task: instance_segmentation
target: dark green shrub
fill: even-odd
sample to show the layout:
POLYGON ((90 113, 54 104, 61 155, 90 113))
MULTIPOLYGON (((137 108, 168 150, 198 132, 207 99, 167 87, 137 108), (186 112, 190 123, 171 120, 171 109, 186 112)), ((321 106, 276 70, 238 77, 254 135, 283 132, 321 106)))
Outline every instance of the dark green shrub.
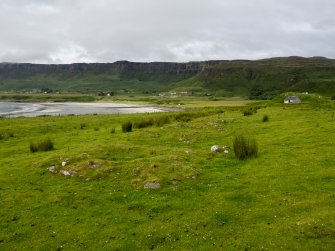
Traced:
POLYGON ((264 122, 268 122, 269 120, 269 116, 267 115, 263 115, 262 121, 264 122))
POLYGON ((45 151, 49 151, 54 149, 54 145, 52 141, 49 139, 47 139, 36 143, 32 143, 31 141, 30 146, 30 151, 32 152, 45 151))
POLYGON ((256 139, 248 138, 244 137, 246 136, 240 135, 238 136, 236 136, 233 141, 233 146, 236 159, 237 157, 239 160, 243 160, 250 157, 256 157, 258 153, 258 146, 255 140, 256 139))
POLYGON ((131 132, 132 130, 132 125, 133 127, 132 122, 129 121, 122 124, 122 131, 125 132, 131 132))
POLYGON ((112 133, 110 134, 114 134, 116 131, 115 127, 114 129, 113 127, 110 132, 112 133))
POLYGON ((85 123, 81 123, 80 125, 80 129, 84 129, 86 126, 86 124, 85 123))

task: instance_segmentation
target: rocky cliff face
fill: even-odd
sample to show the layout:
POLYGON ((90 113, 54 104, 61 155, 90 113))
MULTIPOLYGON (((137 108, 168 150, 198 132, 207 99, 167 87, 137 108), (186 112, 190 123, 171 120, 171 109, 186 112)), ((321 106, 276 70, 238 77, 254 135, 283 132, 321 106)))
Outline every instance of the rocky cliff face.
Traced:
POLYGON ((84 73, 102 73, 108 71, 119 73, 139 73, 154 74, 158 73, 183 74, 198 74, 205 66, 211 64, 208 62, 201 62, 179 63, 154 62, 152 63, 139 63, 124 61, 118 61, 114 63, 89 63, 61 64, 57 65, 53 64, 41 64, 19 63, 0 63, 0 75, 9 75, 18 73, 37 74, 66 73, 71 73, 75 74, 84 73))

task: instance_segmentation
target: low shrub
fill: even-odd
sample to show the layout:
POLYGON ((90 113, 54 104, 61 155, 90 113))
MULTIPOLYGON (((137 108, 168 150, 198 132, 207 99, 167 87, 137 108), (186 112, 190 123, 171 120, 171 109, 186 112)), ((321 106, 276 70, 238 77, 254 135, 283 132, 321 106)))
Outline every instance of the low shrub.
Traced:
POLYGON ((149 119, 144 119, 138 120, 133 122, 133 127, 135 128, 139 128, 137 129, 148 127, 153 125, 153 119, 151 118, 147 118, 149 119))
POLYGON ((54 149, 54 145, 52 141, 49 139, 48 139, 35 143, 31 142, 30 145, 30 151, 32 152, 45 151, 49 151, 54 149))
POLYGON ((249 116, 253 114, 252 110, 248 109, 249 110, 245 110, 241 113, 243 113, 243 116, 249 116))
POLYGON ((252 138, 247 138, 243 135, 239 135, 235 137, 233 141, 233 146, 236 159, 237 158, 240 160, 242 160, 246 159, 250 157, 256 157, 258 153, 258 146, 256 140, 252 138))
POLYGON ((164 124, 168 124, 170 121, 170 117, 165 115, 164 116, 160 116, 153 119, 153 124, 158 127, 160 127, 164 125, 164 124))
POLYGON ((267 115, 263 115, 262 122, 268 122, 269 120, 269 116, 267 115))
POLYGON ((262 107, 260 107, 256 106, 258 107, 254 107, 244 108, 246 109, 242 110, 242 114, 245 116, 249 116, 254 114, 258 112, 256 111, 262 107))
POLYGON ((115 128, 111 128, 110 132, 112 133, 110 134, 114 134, 116 131, 116 129, 115 128))
POLYGON ((85 123, 81 123, 80 125, 80 129, 84 129, 86 126, 86 124, 85 123))
POLYGON ((131 132, 132 130, 133 125, 132 122, 129 121, 122 124, 122 131, 125 132, 131 132))

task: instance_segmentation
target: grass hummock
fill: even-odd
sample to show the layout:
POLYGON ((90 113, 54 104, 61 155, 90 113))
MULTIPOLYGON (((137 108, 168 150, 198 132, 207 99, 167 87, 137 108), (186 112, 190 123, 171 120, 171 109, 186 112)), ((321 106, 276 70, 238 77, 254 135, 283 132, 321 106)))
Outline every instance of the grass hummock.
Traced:
POLYGON ((258 153, 258 146, 256 140, 252 138, 247 137, 243 135, 239 135, 235 137, 234 136, 233 144, 234 152, 237 159, 242 160, 252 157, 256 157, 258 153))
POLYGON ((31 142, 30 145, 30 150, 32 153, 40 151, 49 151, 54 149, 54 144, 50 139, 47 139, 40 141, 36 143, 31 142))

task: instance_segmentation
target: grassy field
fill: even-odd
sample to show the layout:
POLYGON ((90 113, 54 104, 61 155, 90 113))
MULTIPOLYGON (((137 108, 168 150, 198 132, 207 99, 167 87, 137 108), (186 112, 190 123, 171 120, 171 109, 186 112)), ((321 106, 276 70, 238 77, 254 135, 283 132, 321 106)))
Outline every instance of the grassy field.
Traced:
POLYGON ((335 128, 334 101, 308 99, 301 104, 289 105, 272 102, 250 104, 258 111, 250 116, 243 116, 241 107, 206 108, 176 113, 48 117, 0 119, 0 250, 145 250, 149 249, 166 250, 335 250, 335 128), (241 161, 235 158, 234 153, 211 153, 210 148, 215 144, 232 146, 234 136, 241 134, 253 137, 257 140, 259 151, 257 157, 241 161), (124 133, 121 129, 121 123, 145 121, 150 119, 158 124, 124 133), (29 152, 30 143, 37 143, 49 138, 54 144, 54 149, 46 152, 29 152), (159 183, 160 187, 155 189, 145 187, 159 183), (265 114, 269 117, 267 122, 261 122, 265 114), (51 166, 55 166, 55 173, 48 170, 51 166), (65 169, 70 175, 63 175, 65 169))

